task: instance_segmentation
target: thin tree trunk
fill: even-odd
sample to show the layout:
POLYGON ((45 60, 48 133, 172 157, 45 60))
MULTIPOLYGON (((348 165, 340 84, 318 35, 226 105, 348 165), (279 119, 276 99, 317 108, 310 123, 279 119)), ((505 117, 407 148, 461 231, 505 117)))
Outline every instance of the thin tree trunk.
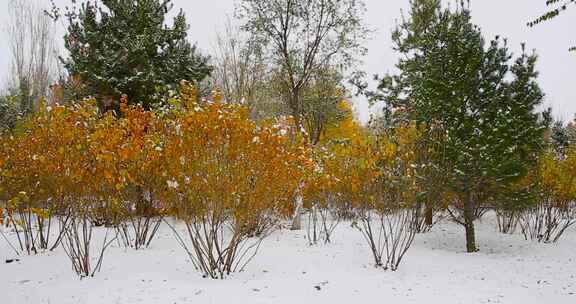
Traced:
POLYGON ((300 94, 300 90, 296 88, 291 88, 289 94, 288 92, 289 96, 288 104, 292 113, 292 114, 294 121, 295 127, 297 128, 296 132, 300 132, 303 130, 303 126, 301 114, 300 94))
POLYGON ((474 222, 474 208, 470 191, 467 187, 464 194, 464 220, 466 236, 466 244, 467 252, 472 253, 477 251, 476 243, 475 239, 474 222))
POLYGON ((303 199, 302 197, 299 193, 296 197, 296 203, 294 215, 292 221, 291 228, 289 229, 294 230, 301 230, 301 216, 303 204, 303 199))
POLYGON ((432 203, 428 202, 425 206, 425 224, 429 227, 431 227, 433 224, 433 210, 432 203))

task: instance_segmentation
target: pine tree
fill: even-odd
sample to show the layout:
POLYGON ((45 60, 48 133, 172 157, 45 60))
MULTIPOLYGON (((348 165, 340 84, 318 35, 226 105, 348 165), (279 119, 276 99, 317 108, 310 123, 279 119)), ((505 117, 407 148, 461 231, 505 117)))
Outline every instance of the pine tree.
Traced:
POLYGON ((549 139, 550 143, 556 152, 557 153, 563 153, 563 150, 569 146, 570 142, 567 128, 565 128, 562 121, 556 121, 553 125, 549 131, 549 139))
POLYGON ((173 89, 180 80, 200 81, 210 74, 211 68, 208 64, 208 58, 200 55, 187 39, 187 31, 189 27, 182 11, 175 17, 171 26, 166 25, 166 15, 172 7, 170 0, 102 0, 100 5, 97 1, 89 1, 82 3, 80 7, 68 10, 65 15, 69 24, 64 44, 70 55, 62 61, 70 76, 78 76, 87 87, 90 94, 96 96, 101 109, 117 109, 120 95, 127 94, 130 103, 140 103, 147 109, 162 102, 168 90, 173 89))
POLYGON ((13 96, 0 96, 0 133, 6 130, 11 130, 15 127, 17 122, 21 116, 20 108, 16 98, 13 96))
POLYGON ((461 212, 453 218, 465 227, 468 253, 477 251, 473 222, 479 215, 480 208, 505 200, 502 195, 508 193, 507 187, 522 178, 535 160, 542 143, 546 124, 542 114, 535 111, 544 96, 536 81, 537 73, 535 69, 536 55, 523 53, 514 63, 505 41, 497 37, 487 45, 477 25, 472 24, 470 12, 466 6, 461 5, 455 10, 443 9, 439 0, 413 0, 411 4, 411 15, 400 24, 393 34, 397 51, 403 55, 396 67, 401 71, 398 75, 383 77, 377 96, 382 96, 392 114, 403 119, 414 120, 426 126, 430 135, 441 132, 440 136, 428 136, 432 145, 442 147, 441 157, 434 160, 440 174, 446 177, 448 186, 459 198, 456 208, 461 212))

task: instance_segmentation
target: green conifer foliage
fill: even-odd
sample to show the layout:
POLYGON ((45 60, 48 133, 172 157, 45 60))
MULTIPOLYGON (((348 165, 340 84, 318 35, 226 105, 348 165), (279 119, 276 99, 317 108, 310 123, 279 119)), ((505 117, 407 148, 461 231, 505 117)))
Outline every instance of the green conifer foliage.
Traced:
POLYGON ((168 91, 181 80, 200 81, 210 74, 211 68, 208 64, 208 58, 198 53, 195 46, 191 45, 187 38, 188 27, 184 13, 180 10, 169 27, 165 17, 172 7, 170 0, 103 0, 82 2, 80 6, 68 10, 65 15, 68 22, 68 29, 65 38, 65 46, 69 53, 69 58, 61 59, 70 76, 79 76, 81 80, 88 88, 89 93, 97 97, 100 109, 118 109, 118 101, 121 94, 127 94, 130 103, 140 103, 148 110, 155 105, 161 104, 168 91))
POLYGON ((397 67, 401 73, 382 78, 378 94, 388 105, 388 111, 401 119, 414 120, 428 127, 430 135, 440 132, 441 136, 430 136, 431 144, 442 147, 435 165, 447 179, 447 186, 459 199, 451 205, 460 212, 453 217, 465 227, 468 253, 477 250, 474 231, 474 221, 486 206, 494 206, 501 202, 520 204, 529 204, 529 200, 517 200, 518 192, 508 190, 521 179, 535 163, 538 153, 542 147, 547 121, 544 114, 536 111, 544 96, 536 81, 538 74, 535 69, 536 55, 524 52, 513 62, 505 40, 497 37, 487 44, 479 28, 471 22, 470 12, 464 4, 455 9, 442 9, 440 0, 413 0, 411 4, 411 15, 402 21, 393 34, 396 50, 402 55, 397 67))

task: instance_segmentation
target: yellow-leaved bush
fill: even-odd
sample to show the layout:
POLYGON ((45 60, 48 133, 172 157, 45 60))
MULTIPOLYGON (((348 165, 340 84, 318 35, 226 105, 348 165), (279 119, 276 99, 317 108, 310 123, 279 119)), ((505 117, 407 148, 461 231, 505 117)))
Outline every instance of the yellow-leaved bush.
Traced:
POLYGON ((376 139, 354 119, 350 102, 342 101, 337 105, 343 114, 342 120, 327 125, 319 142, 310 152, 313 160, 306 172, 303 187, 304 208, 308 211, 307 232, 308 241, 312 246, 320 241, 324 243, 331 243, 331 236, 341 221, 354 218, 352 196, 370 196, 372 192, 364 188, 374 186, 372 174, 377 174, 378 170, 375 166, 368 171, 356 170, 355 165, 360 161, 373 158, 375 149, 371 145, 376 139))
POLYGON ((150 245, 161 223, 167 223, 197 269, 207 277, 222 278, 245 267, 255 254, 262 241, 280 222, 294 214, 297 197, 302 197, 312 223, 308 230, 309 242, 330 241, 330 235, 341 219, 352 220, 368 241, 377 266, 396 269, 414 237, 413 207, 422 188, 417 177, 423 151, 420 145, 422 129, 407 123, 380 135, 373 134, 354 121, 349 104, 340 105, 349 116, 326 130, 325 138, 313 147, 300 137, 289 119, 256 122, 249 119, 248 112, 242 105, 224 103, 216 90, 210 101, 198 100, 196 88, 182 82, 178 94, 161 109, 146 112, 141 106, 128 106, 126 98, 121 98, 118 112, 99 113, 94 100, 87 100, 71 106, 44 107, 13 133, 3 134, 0 152, 0 182, 2 209, 9 224, 22 233, 17 236, 20 251, 34 253, 41 249, 53 249, 60 244, 71 260, 73 269, 81 276, 92 276, 101 268, 105 248, 116 242, 139 249, 150 245), (93 232, 94 226, 106 226, 106 233, 98 250, 86 250, 94 246, 93 232), (380 230, 389 240, 380 244, 373 233, 380 230), (49 239, 51 229, 56 230, 55 239, 49 239))
POLYGON ((64 107, 59 106, 51 107, 41 106, 39 112, 24 123, 22 127, 12 134, 5 134, 2 139, 1 174, 2 201, 4 201, 8 220, 14 228, 20 250, 31 254, 43 249, 54 249, 62 239, 63 229, 58 232, 56 238, 51 240, 50 228, 59 225, 66 226, 70 217, 70 210, 75 207, 79 199, 89 196, 87 185, 90 185, 92 161, 87 151, 88 137, 96 120, 95 109, 91 101, 84 106, 64 107))
POLYGON ((393 270, 397 270, 405 254, 410 247, 417 231, 417 202, 419 194, 422 190, 418 179, 420 167, 421 154, 425 152, 421 145, 422 135, 422 129, 413 124, 403 124, 378 136, 370 136, 365 140, 334 151, 340 159, 339 163, 343 166, 338 189, 343 201, 350 205, 354 215, 354 224, 362 234, 369 246, 376 267, 393 270))
POLYGON ((377 135, 361 127, 350 118, 343 120, 334 127, 330 126, 325 133, 331 137, 326 137, 314 151, 314 169, 307 171, 304 187, 305 207, 309 210, 308 239, 311 245, 320 241, 329 242, 336 225, 340 220, 351 219, 366 240, 372 253, 375 266, 393 270, 397 269, 414 238, 418 223, 418 198, 423 189, 419 174, 423 169, 427 151, 423 142, 423 128, 411 123, 402 124, 394 128, 388 129, 377 135))
POLYGON ((576 223, 576 207, 574 202, 576 201, 576 147, 572 146, 566 149, 565 155, 558 155, 553 151, 549 151, 540 156, 538 162, 538 166, 533 174, 529 175, 524 182, 535 185, 538 196, 534 206, 523 211, 519 218, 520 226, 526 239, 535 240, 539 242, 557 242, 561 237, 565 231, 576 223))
POLYGON ((111 112, 106 113, 97 123, 94 131, 90 137, 90 152, 95 160, 94 168, 95 176, 99 177, 98 188, 94 190, 94 197, 98 199, 98 205, 94 208, 93 217, 96 224, 111 226, 117 227, 120 238, 125 246, 129 246, 136 249, 149 246, 152 241, 165 213, 165 207, 161 204, 159 199, 166 185, 164 177, 160 175, 158 171, 166 160, 164 153, 166 122, 158 113, 146 111, 141 106, 128 106, 124 96, 120 102, 120 112, 118 117, 111 112))
POLYGON ((18 250, 34 254, 40 249, 55 249, 60 243, 72 261, 73 269, 81 276, 90 276, 100 269, 105 249, 118 238, 127 246, 138 248, 149 246, 164 216, 172 216, 184 221, 190 242, 185 244, 176 227, 172 226, 188 252, 195 266, 206 276, 221 278, 234 271, 242 269, 251 258, 263 238, 284 218, 292 212, 294 199, 305 172, 310 167, 309 148, 294 136, 289 123, 272 121, 255 122, 249 119, 246 109, 238 105, 222 104, 216 94, 211 102, 197 100, 195 88, 182 83, 180 95, 170 100, 170 106, 154 111, 145 111, 141 106, 128 106, 125 98, 121 99, 118 113, 99 113, 94 100, 86 100, 72 106, 40 106, 41 110, 26 121, 20 129, 2 135, 0 154, 0 181, 2 208, 10 225, 17 231, 18 250), (93 226, 107 226, 102 249, 90 252, 93 226), (50 240, 51 229, 56 231, 57 238, 50 240))
POLYGON ((194 265, 207 276, 214 278, 222 278, 232 272, 243 269, 263 239, 283 216, 288 215, 291 210, 295 193, 301 180, 307 157, 307 148, 300 144, 294 144, 288 134, 287 126, 267 121, 258 124, 248 119, 248 111, 242 106, 212 102, 200 104, 193 93, 182 94, 180 106, 172 110, 169 115, 164 152, 166 160, 159 173, 166 178, 166 189, 162 200, 170 205, 170 211, 185 222, 189 243, 178 237, 194 265))

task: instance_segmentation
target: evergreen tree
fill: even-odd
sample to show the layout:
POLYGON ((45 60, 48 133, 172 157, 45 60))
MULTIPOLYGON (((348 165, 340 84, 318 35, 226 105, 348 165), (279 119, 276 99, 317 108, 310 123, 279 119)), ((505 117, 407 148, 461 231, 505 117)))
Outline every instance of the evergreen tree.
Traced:
POLYGON ((43 97, 35 96, 30 88, 30 82, 23 78, 19 83, 19 87, 15 88, 9 88, 6 95, 0 95, 0 131, 5 130, 13 130, 21 119, 25 118, 34 113, 36 109, 36 102, 39 101, 44 100, 43 97))
POLYGON ((388 111, 401 119, 414 120, 428 128, 430 144, 441 147, 441 157, 434 160, 441 176, 446 177, 448 188, 459 197, 457 206, 460 213, 453 218, 465 227, 468 253, 476 251, 474 220, 481 214, 480 209, 488 204, 504 201, 503 194, 510 193, 507 189, 526 174, 543 144, 543 134, 546 129, 546 122, 542 114, 535 111, 544 96, 536 81, 537 74, 535 70, 536 56, 523 53, 514 63, 510 62, 512 58, 504 40, 497 38, 486 44, 478 27, 471 22, 470 11, 463 4, 453 10, 441 8, 440 0, 413 0, 411 4, 411 16, 400 23, 393 35, 396 50, 403 55, 397 66, 400 71, 399 75, 389 76, 382 79, 377 96, 381 96, 388 106, 388 111))
POLYGON ((570 121, 565 128, 567 137, 568 139, 568 145, 572 145, 576 143, 576 119, 574 119, 570 121))
MULTIPOLYGON (((65 36, 65 46, 70 55, 62 61, 69 74, 73 76, 80 76, 81 81, 86 85, 90 94, 96 96, 102 109, 114 109, 118 107, 117 101, 121 94, 127 94, 130 103, 140 103, 149 110, 153 105, 161 103, 169 89, 174 89, 179 80, 200 81, 210 74, 212 68, 207 64, 208 59, 197 52, 196 47, 191 45, 187 39, 188 24, 182 11, 175 17, 170 27, 165 22, 166 15, 172 7, 170 0, 101 0, 101 4, 97 1, 89 1, 82 3, 80 7, 67 11, 68 30, 65 36)), ((56 10, 55 18, 59 17, 56 10)))
POLYGON ((12 96, 4 96, 0 95, 0 132, 7 130, 11 130, 15 127, 17 122, 21 116, 21 112, 19 106, 16 99, 12 96))
POLYGON ((562 121, 556 121, 551 128, 549 132, 550 133, 549 140, 552 146, 557 153, 563 153, 563 150, 569 146, 570 141, 567 128, 565 128, 562 121))

